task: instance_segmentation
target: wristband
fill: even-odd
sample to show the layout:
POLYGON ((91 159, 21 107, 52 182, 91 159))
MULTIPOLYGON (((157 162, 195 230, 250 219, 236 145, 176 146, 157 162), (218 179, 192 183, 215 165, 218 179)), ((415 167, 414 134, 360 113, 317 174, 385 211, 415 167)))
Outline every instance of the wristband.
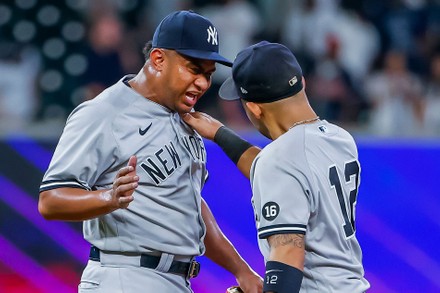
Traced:
POLYGON ((298 293, 301 287, 303 276, 303 272, 296 268, 280 262, 274 261, 268 261, 266 264, 266 270, 263 289, 263 292, 290 293, 298 293))
POLYGON ((218 144, 227 156, 236 164, 237 164, 240 158, 244 152, 253 145, 243 139, 239 136, 233 131, 225 126, 221 126, 216 133, 214 137, 214 142, 218 144))

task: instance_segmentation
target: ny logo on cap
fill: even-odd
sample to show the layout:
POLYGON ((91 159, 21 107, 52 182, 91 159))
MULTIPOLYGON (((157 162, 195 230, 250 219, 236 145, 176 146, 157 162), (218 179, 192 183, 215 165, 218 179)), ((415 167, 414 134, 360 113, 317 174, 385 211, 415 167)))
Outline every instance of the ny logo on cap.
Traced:
POLYGON ((213 46, 214 45, 218 45, 217 34, 216 28, 211 26, 209 26, 208 30, 207 28, 208 35, 207 42, 211 42, 213 46), (211 39, 212 37, 212 41, 211 39))
POLYGON ((240 89, 243 94, 247 94, 249 92, 247 90, 242 87, 240 87, 240 89))

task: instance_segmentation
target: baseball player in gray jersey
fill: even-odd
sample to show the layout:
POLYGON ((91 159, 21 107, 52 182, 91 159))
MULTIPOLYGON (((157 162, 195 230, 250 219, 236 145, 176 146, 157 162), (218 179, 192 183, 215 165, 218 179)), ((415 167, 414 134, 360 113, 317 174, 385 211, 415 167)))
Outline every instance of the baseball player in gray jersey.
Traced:
POLYGON ((71 113, 40 187, 39 211, 47 219, 75 221, 84 220, 83 232, 85 239, 91 244, 90 259, 82 275, 79 292, 123 292, 127 293, 152 292, 170 293, 181 292, 191 292, 190 279, 198 274, 198 264, 193 258, 206 252, 206 256, 234 274, 239 285, 244 287, 247 292, 261 292, 262 280, 244 261, 221 231, 200 193, 207 178, 205 146, 201 137, 182 121, 180 115, 191 111, 197 101, 209 87, 216 62, 231 66, 230 62, 218 54, 218 37, 216 29, 209 20, 191 11, 178 11, 166 16, 156 29, 153 39, 145 48, 146 62, 138 74, 124 77, 95 98, 80 105, 71 113))
POLYGON ((265 259, 266 267, 263 292, 291 293, 296 292, 318 293, 331 292, 362 293, 370 287, 364 276, 361 250, 355 235, 355 211, 361 171, 355 141, 347 131, 318 117, 310 106, 305 92, 302 71, 291 51, 283 45, 264 41, 244 49, 238 54, 233 65, 232 76, 224 82, 219 93, 222 98, 228 100, 240 99, 251 122, 264 135, 273 141, 262 150, 249 144, 212 117, 199 112, 184 115, 184 120, 203 136, 216 142, 250 180, 253 193, 252 203, 254 208, 260 250, 265 259))

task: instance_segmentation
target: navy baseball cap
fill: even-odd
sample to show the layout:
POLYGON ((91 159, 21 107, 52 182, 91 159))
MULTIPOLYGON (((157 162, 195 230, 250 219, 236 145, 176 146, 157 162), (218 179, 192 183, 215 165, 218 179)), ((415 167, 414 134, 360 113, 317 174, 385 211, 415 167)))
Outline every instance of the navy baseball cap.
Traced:
POLYGON ((195 58, 215 61, 224 65, 231 67, 233 63, 219 54, 219 46, 218 33, 216 28, 208 19, 192 11, 175 11, 164 18, 157 27, 153 37, 152 44, 153 48, 161 48, 174 50, 181 54, 195 58))
POLYGON ((262 103, 266 103, 275 101, 295 95, 303 89, 302 75, 302 70, 295 56, 288 48, 281 44, 263 41, 246 48, 238 53, 232 67, 232 76, 227 79, 220 88, 219 95, 223 100, 236 100, 241 98, 247 101, 262 103))

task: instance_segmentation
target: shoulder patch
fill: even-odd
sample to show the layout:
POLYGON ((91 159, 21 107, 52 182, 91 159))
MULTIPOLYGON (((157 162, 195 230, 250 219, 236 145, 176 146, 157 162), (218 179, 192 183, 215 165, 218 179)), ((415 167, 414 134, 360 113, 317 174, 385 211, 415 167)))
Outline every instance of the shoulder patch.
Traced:
POLYGON ((269 221, 272 221, 279 215, 280 209, 279 205, 275 202, 274 202, 270 201, 272 202, 267 202, 262 208, 262 214, 265 219, 269 221))

